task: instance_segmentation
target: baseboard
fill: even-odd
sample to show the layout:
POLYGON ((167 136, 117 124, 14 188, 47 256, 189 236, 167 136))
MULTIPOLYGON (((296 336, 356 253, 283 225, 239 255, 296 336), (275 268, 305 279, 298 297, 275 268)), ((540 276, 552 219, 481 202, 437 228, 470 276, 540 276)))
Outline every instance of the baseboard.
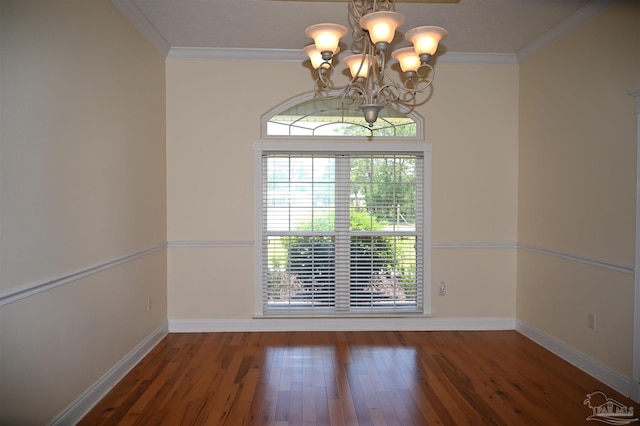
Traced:
POLYGON ((132 369, 167 335, 168 331, 167 323, 159 327, 140 343, 112 368, 93 385, 84 392, 68 407, 49 424, 53 425, 71 425, 77 423, 132 369))
POLYGON ((626 397, 630 397, 633 380, 615 371, 575 349, 558 339, 520 320, 516 320, 516 330, 522 334, 545 348, 571 364, 607 385, 626 397))
POLYGON ((631 399, 637 403, 640 403, 640 380, 634 379, 632 379, 631 392, 630 399, 631 399))
POLYGON ((454 330, 515 330, 515 318, 508 317, 488 318, 438 318, 426 316, 418 317, 392 318, 266 318, 240 319, 169 319, 169 332, 258 332, 281 331, 365 331, 369 330, 384 331, 431 331, 454 330))

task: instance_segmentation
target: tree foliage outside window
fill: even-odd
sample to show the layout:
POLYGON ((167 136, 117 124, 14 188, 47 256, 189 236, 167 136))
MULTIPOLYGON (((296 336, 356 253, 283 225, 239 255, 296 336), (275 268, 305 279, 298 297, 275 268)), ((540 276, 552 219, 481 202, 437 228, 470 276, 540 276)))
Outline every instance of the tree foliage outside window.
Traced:
POLYGON ((267 162, 266 174, 274 180, 266 182, 265 203, 275 209, 267 209, 266 268, 266 307, 352 309, 390 306, 419 308, 420 296, 419 255, 417 251, 420 242, 418 190, 420 177, 417 173, 417 157, 410 155, 364 155, 336 156, 336 162, 344 161, 349 166, 344 183, 335 172, 335 163, 324 158, 318 159, 312 155, 308 157, 280 157, 275 161, 267 162), (269 230, 269 214, 280 217, 278 224, 286 223, 289 230, 269 230), (338 210, 343 217, 335 217, 338 210))
POLYGON ((373 158, 371 159, 359 159, 352 161, 351 180, 351 188, 353 195, 356 199, 362 199, 364 205, 371 215, 381 222, 400 224, 404 223, 408 224, 415 223, 416 208, 415 201, 416 196, 415 173, 415 160, 411 158, 373 158))
MULTIPOLYGON (((294 296, 299 299, 314 300, 331 306, 335 304, 333 288, 335 280, 335 246, 333 237, 302 235, 287 238, 284 243, 286 250, 288 271, 295 275, 294 280, 300 283, 299 293, 294 296)), ((361 236, 355 235, 350 237, 350 290, 351 304, 356 305, 361 300, 386 299, 390 297, 382 290, 377 288, 376 283, 392 275, 396 264, 390 238, 385 236, 361 236)), ((350 215, 350 229, 356 231, 382 231, 382 224, 365 212, 354 211, 350 215)), ((325 230, 333 229, 334 214, 320 218, 320 222, 325 222, 328 226, 319 226, 325 230)), ((302 232, 311 230, 311 222, 306 222, 296 230, 302 232)))

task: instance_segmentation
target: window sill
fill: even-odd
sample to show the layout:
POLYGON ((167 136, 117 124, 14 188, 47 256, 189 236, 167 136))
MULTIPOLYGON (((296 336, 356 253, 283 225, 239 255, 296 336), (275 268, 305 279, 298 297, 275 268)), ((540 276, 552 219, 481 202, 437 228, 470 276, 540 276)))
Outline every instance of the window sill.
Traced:
POLYGON ((434 314, 413 313, 389 312, 391 313, 355 313, 351 314, 347 313, 338 313, 334 314, 320 313, 316 314, 310 313, 275 314, 255 315, 251 318, 256 319, 265 320, 272 319, 307 319, 311 318, 316 319, 320 318, 333 319, 379 319, 400 318, 404 319, 411 318, 433 318, 434 314))

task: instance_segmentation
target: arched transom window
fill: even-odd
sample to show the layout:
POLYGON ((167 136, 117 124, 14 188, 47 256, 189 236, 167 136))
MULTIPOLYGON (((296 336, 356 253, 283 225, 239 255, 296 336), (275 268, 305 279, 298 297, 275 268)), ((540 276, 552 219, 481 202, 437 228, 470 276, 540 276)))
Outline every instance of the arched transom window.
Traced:
POLYGON ((312 94, 307 94, 283 103, 265 115, 263 122, 263 135, 276 137, 299 136, 339 137, 370 136, 421 139, 422 133, 422 121, 416 114, 412 114, 387 106, 380 112, 379 117, 373 127, 369 127, 365 120, 358 104, 350 103, 339 98, 331 99, 314 98, 312 94))

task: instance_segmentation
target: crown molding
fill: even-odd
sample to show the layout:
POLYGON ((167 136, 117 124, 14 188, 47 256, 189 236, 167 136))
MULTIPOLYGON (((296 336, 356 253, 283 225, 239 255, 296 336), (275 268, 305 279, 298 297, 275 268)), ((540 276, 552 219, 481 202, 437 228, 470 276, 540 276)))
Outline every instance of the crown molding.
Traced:
MULTIPOLYGON (((112 3, 157 50, 168 59, 207 60, 227 60, 231 61, 254 60, 287 61, 302 61, 307 58, 300 49, 225 48, 205 47, 172 47, 168 42, 142 12, 132 0, 111 0, 112 3)), ((489 53, 449 52, 436 56, 435 60, 447 64, 481 64, 494 65, 499 64, 512 65, 521 63, 545 47, 573 31, 590 19, 614 4, 620 0, 593 0, 555 26, 550 30, 516 53, 489 53)))
POLYGON ((204 47, 171 47, 166 58, 170 59, 216 60, 228 60, 232 61, 253 60, 292 61, 304 61, 307 57, 303 54, 301 49, 275 49, 253 48, 226 48, 204 47))
POLYGON ((510 53, 484 53, 462 52, 451 52, 435 56, 435 61, 440 63, 449 64, 487 65, 518 65, 518 60, 516 54, 510 53))
POLYGON ((539 51, 568 34, 572 32, 589 20, 620 0, 593 0, 588 3, 561 22, 556 25, 547 32, 522 49, 516 54, 518 63, 521 63, 539 51))
MULTIPOLYGON (((263 49, 241 48, 221 48, 199 47, 170 47, 167 57, 169 59, 204 60, 217 61, 222 61, 226 60, 233 61, 251 60, 259 61, 263 60, 276 61, 293 61, 298 62, 307 59, 300 49, 263 49)), ((436 56, 436 61, 441 63, 464 64, 517 64, 517 57, 515 54, 499 53, 479 53, 451 52, 436 56)), ((353 52, 345 51, 337 56, 340 58, 353 52)))
POLYGON ((142 12, 134 2, 130 0, 111 0, 112 4, 123 14, 138 31, 162 56, 167 57, 171 47, 169 43, 161 34, 142 12))

